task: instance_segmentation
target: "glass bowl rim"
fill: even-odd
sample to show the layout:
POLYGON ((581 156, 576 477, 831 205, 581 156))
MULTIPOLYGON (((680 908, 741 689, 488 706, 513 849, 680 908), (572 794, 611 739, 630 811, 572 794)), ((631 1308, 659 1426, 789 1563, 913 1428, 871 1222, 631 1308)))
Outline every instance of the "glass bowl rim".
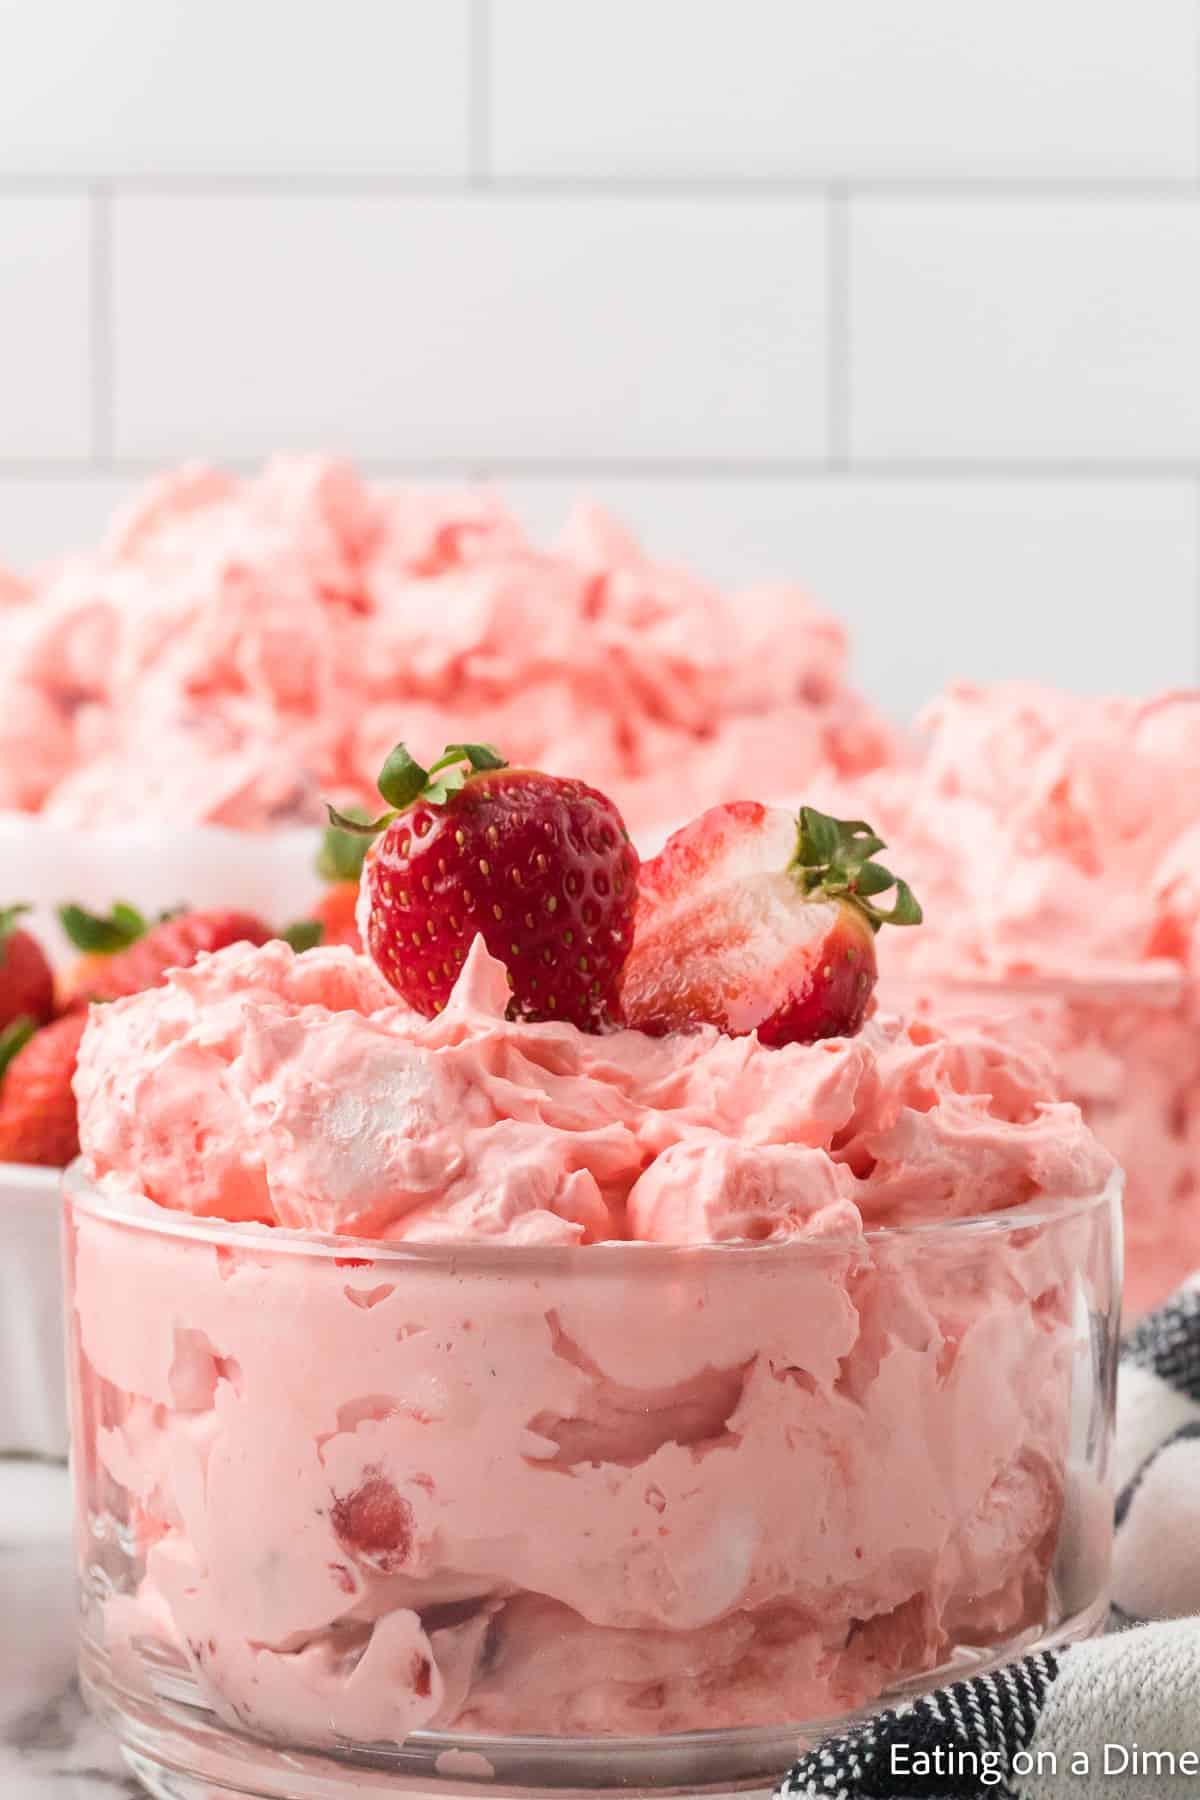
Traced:
POLYGON ((484 1270, 531 1273, 549 1269, 583 1272, 627 1264, 637 1268, 691 1265, 699 1261, 750 1259, 750 1264, 842 1256, 861 1242, 882 1248, 894 1242, 955 1243, 970 1237, 1003 1237, 1119 1207, 1124 1187, 1124 1172, 1115 1164, 1101 1188, 1081 1195, 1040 1197, 1012 1208, 945 1219, 867 1228, 860 1240, 834 1236, 772 1242, 659 1243, 618 1239, 584 1245, 548 1245, 472 1242, 413 1242, 355 1237, 171 1212, 144 1198, 147 1214, 125 1208, 101 1193, 77 1158, 62 1174, 63 1208, 102 1222, 154 1235, 256 1253, 278 1253, 353 1263, 398 1263, 461 1271, 484 1270))

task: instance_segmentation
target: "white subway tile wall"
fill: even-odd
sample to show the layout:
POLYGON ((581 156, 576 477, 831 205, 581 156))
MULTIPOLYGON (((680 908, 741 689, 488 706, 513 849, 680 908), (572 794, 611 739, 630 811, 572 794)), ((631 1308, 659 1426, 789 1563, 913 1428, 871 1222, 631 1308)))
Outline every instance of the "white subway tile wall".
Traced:
POLYGON ((468 0, 95 0, 34 0, 34 5, 0 5, 0 153, 6 173, 123 179, 150 176, 464 176, 470 73, 468 0))
POLYGON ((495 0, 492 125, 496 170, 502 174, 858 178, 1002 176, 1188 177, 1196 172, 1194 21, 1189 0, 1142 0, 1133 19, 1129 0, 888 0, 609 0, 583 5, 554 0, 495 0))
MULTIPOLYGON (((871 479, 818 477, 798 480, 714 481, 590 481, 586 492, 641 528, 671 560, 694 562, 719 580, 746 586, 790 571, 846 621, 861 681, 906 717, 950 679, 1041 679, 1083 692, 1144 691, 1192 682, 1197 666, 1198 509, 1194 483, 1184 480, 871 479)), ((532 527, 550 534, 583 489, 557 480, 502 483, 515 511, 532 527)))
POLYGON ((1200 461, 1200 209, 1190 197, 993 199, 986 207, 960 198, 862 199, 850 205, 849 264, 852 271, 848 333, 852 348, 849 438, 851 454, 869 459, 1161 460, 1200 461))
POLYGON ((0 194, 0 458, 85 458, 91 450, 92 257, 90 208, 86 196, 0 194))
POLYGON ((634 521, 652 548, 726 580, 797 579, 852 628, 858 677, 902 716, 953 675, 1038 677, 1097 693, 1200 678, 1200 116, 1197 0, 928 0, 900 9, 890 0, 573 0, 207 0, 43 0, 0 9, 0 561, 21 568, 97 537, 110 508, 164 462, 201 455, 249 468, 273 448, 332 447, 384 475, 497 480, 537 530, 553 531, 574 495, 595 494, 634 521))
POLYGON ((571 197, 203 195, 120 196, 114 203, 115 446, 118 456, 259 455, 286 441, 384 457, 577 459, 820 458, 825 450, 825 223, 819 200, 600 198, 581 204, 571 197))
POLYGON ((99 543, 115 511, 129 501, 138 488, 137 478, 97 474, 90 471, 33 474, 4 472, 4 464, 0 460, 0 566, 28 570, 61 554, 99 543))

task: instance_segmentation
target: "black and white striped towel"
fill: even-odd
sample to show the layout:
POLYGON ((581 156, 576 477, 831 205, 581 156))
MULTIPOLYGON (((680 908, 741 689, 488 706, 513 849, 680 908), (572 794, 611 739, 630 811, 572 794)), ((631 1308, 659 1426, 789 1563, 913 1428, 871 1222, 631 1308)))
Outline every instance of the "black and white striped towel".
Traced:
POLYGON ((1200 1796, 1200 1274, 1127 1337, 1122 1356, 1117 1415, 1117 1490, 1113 1601, 1115 1631, 1104 1638, 1024 1658, 995 1673, 948 1686, 817 1747, 794 1766, 777 1790, 780 1800, 989 1800, 1136 1800, 1169 1794, 1200 1796))

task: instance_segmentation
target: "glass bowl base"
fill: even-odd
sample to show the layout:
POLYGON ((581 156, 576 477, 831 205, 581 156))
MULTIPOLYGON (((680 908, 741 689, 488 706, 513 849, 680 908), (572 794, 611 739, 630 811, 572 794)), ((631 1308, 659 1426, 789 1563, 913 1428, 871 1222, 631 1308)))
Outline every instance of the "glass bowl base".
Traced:
POLYGON ((944 1683, 981 1674, 1029 1651, 1059 1647, 1102 1632, 1108 1619, 1105 1597, 1048 1630, 1028 1632, 999 1651, 961 1651, 948 1663, 892 1688, 869 1707, 835 1717, 778 1727, 754 1727, 641 1738, 492 1737, 418 1731, 403 1744, 312 1749, 265 1741, 229 1727, 206 1705, 190 1676, 173 1665, 151 1673, 152 1688, 137 1693, 119 1684, 103 1652, 85 1641, 81 1650, 81 1681, 87 1705, 113 1729, 130 1769, 157 1800, 342 1800, 371 1795, 421 1800, 593 1800, 603 1796, 688 1796, 690 1800, 769 1794, 799 1752, 821 1738, 944 1683))

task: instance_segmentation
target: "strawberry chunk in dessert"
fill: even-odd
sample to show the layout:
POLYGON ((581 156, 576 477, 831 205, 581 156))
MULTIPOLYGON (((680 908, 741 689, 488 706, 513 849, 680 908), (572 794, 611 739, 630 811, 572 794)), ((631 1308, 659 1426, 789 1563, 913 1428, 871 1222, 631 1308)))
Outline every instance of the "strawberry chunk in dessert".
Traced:
POLYGON ((347 1496, 335 1498, 331 1513, 332 1524, 340 1544, 355 1560, 386 1573, 395 1573, 403 1567, 411 1555, 414 1536, 413 1510, 389 1479, 378 1470, 372 1468, 361 1486, 347 1496))
POLYGON ((54 1013, 54 982, 49 963, 37 940, 17 923, 28 908, 18 905, 0 909, 0 1034, 20 1020, 27 1020, 36 1025, 48 1020, 54 1013))
POLYGON ((445 1006, 476 935, 506 967, 512 992, 509 1017, 534 1021, 559 1020, 596 1033, 619 1023, 619 975, 632 942, 638 859, 616 806, 583 782, 507 765, 489 745, 451 745, 429 771, 417 764, 402 744, 393 751, 381 772, 378 788, 392 809, 365 827, 330 808, 334 826, 376 838, 364 866, 359 918, 368 951, 387 980, 414 1010, 431 1017, 445 1006))
POLYGON ((641 866, 634 944, 624 968, 621 995, 626 1022, 656 1036, 708 1023, 735 1037, 755 1032, 762 1043, 773 1046, 851 1035, 861 1028, 876 980, 875 935, 881 924, 919 924, 922 911, 906 885, 872 858, 885 845, 863 821, 839 821, 805 806, 798 816, 753 801, 715 807, 672 836, 658 857, 641 866), (874 898, 894 887, 896 899, 889 912, 879 909, 874 898))

